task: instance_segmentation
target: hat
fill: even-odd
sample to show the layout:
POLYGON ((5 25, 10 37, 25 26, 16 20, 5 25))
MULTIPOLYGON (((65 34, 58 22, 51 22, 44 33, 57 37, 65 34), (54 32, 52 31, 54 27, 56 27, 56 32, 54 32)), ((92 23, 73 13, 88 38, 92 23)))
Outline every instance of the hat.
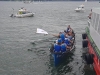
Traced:
POLYGON ((61 43, 62 41, 60 37, 58 40, 58 43, 61 43))

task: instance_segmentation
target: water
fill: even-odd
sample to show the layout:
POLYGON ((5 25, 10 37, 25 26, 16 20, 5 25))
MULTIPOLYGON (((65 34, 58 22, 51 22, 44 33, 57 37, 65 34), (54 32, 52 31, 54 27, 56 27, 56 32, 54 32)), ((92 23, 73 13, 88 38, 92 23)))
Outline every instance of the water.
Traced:
POLYGON ((0 45, 0 74, 3 75, 95 75, 93 68, 83 63, 82 57, 82 39, 81 34, 86 30, 84 30, 87 25, 87 17, 91 9, 91 8, 100 6, 99 2, 34 2, 29 4, 25 4, 22 2, 8 2, 0 1, 0 45), (53 61, 50 55, 49 48, 50 44, 57 38, 54 38, 51 34, 56 34, 63 30, 67 28, 67 25, 71 25, 71 26, 74 30, 76 34, 76 48, 72 55, 71 53, 65 63, 63 63, 59 66, 58 67, 54 67, 53 61), (24 7, 29 10, 35 13, 35 15, 34 17, 24 18, 12 18, 8 16, 13 12, 16 13, 20 7, 24 7), (85 5, 85 12, 83 13, 77 13, 73 10, 79 5, 80 5, 83 4, 85 5), (41 28, 45 30, 50 34, 48 35, 44 36, 43 34, 36 34, 36 28, 41 28), (13 7, 14 11, 12 9, 13 7))

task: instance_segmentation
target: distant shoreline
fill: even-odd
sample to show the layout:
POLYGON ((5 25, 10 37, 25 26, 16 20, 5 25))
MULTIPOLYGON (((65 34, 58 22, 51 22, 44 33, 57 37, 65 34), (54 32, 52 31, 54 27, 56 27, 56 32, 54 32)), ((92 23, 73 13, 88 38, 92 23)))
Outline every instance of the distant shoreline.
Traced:
MULTIPOLYGON (((42 2, 49 1, 86 1, 84 0, 26 0, 28 1, 35 2, 40 1, 38 2, 44 1, 42 2)), ((1 1, 27 1, 25 0, 0 0, 1 1)), ((98 0, 88 0, 87 3, 88 1, 90 2, 94 1, 92 2, 96 1, 100 1, 98 0)))

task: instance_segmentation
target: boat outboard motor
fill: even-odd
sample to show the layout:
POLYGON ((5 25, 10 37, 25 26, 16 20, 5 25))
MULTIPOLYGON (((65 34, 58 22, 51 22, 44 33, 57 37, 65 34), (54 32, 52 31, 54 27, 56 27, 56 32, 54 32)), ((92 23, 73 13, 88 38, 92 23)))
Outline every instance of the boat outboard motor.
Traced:
POLYGON ((13 17, 15 15, 11 14, 10 17, 13 17))

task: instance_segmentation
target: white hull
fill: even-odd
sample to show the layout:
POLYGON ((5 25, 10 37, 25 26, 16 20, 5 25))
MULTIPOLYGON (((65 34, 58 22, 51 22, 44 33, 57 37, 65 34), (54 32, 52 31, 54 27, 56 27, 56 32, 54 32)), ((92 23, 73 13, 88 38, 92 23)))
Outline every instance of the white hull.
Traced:
POLYGON ((84 9, 80 8, 76 8, 75 11, 78 12, 84 12, 84 9))
POLYGON ((33 17, 35 15, 32 13, 29 13, 25 14, 16 14, 15 17, 20 18, 29 17, 33 17))

